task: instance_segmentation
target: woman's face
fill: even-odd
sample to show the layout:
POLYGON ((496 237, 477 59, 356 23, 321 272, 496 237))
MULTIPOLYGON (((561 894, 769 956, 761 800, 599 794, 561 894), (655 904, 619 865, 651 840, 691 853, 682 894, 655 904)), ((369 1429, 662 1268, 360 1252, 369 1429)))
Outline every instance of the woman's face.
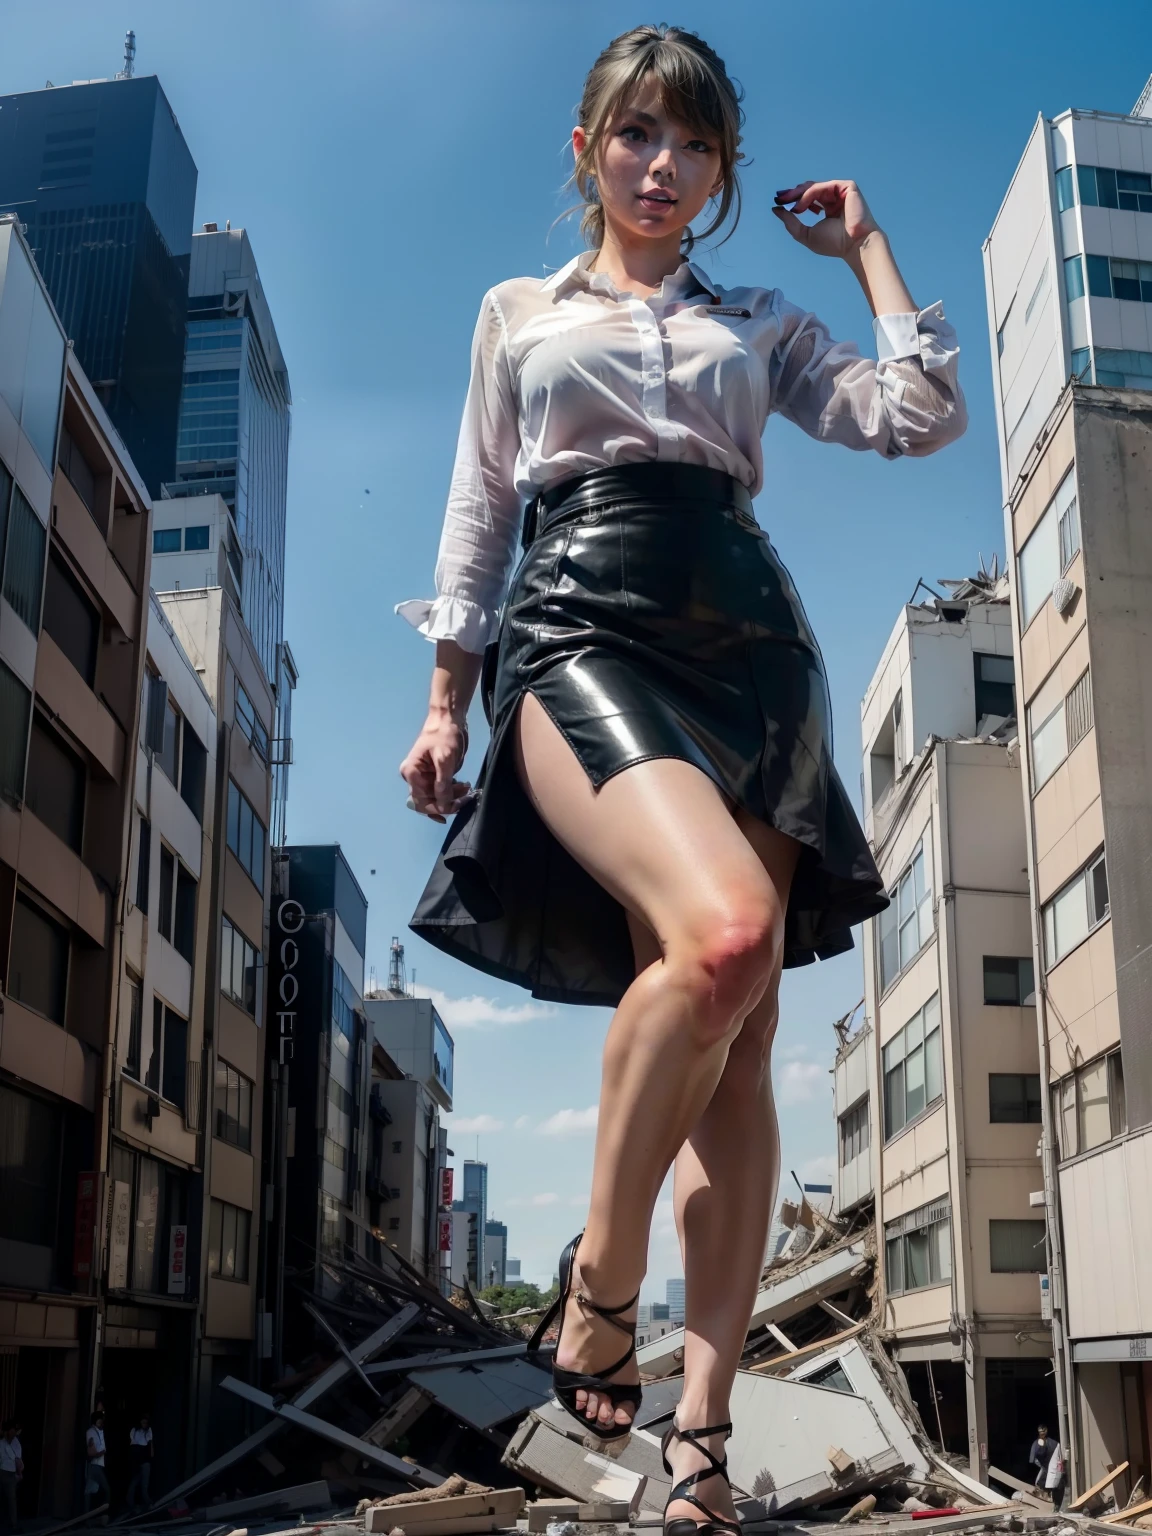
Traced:
MULTIPOLYGON (((596 172, 597 187, 607 223, 620 233, 649 238, 665 238, 690 224, 722 186, 720 149, 715 136, 705 136, 667 113, 654 80, 640 83, 629 103, 608 123, 601 141, 596 172)), ((579 155, 587 140, 582 127, 573 130, 573 145, 579 155)))

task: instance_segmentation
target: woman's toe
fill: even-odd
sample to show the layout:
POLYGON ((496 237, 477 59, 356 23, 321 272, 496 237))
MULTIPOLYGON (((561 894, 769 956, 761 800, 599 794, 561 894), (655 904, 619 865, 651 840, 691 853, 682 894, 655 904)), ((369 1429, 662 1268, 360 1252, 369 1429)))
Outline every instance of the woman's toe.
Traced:
POLYGON ((614 1415, 614 1422, 619 1425, 630 1425, 634 1416, 633 1409, 629 1406, 617 1408, 614 1415))
POLYGON ((586 1397, 585 1409, 586 1417, 590 1420, 596 1419, 598 1415, 599 1401, 596 1392, 589 1392, 586 1397))

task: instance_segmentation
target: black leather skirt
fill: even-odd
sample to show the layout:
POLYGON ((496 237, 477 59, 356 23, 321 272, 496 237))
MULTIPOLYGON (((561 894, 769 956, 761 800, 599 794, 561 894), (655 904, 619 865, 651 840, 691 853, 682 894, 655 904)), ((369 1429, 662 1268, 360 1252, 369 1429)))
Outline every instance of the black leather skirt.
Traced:
POLYGON ((636 763, 663 757, 683 758, 709 776, 729 800, 803 845, 787 912, 785 965, 798 966, 852 948, 850 926, 886 908, 887 898, 862 830, 834 767, 827 679, 820 651, 790 577, 754 517, 748 491, 726 474, 694 466, 645 463, 594 472, 551 489, 529 507, 523 556, 512 579, 497 638, 485 655, 481 694, 492 734, 473 797, 455 817, 411 924, 413 931, 451 955, 548 1000, 615 1006, 635 975, 625 910, 553 839, 517 779, 512 729, 520 697, 531 691, 558 725, 595 787, 636 763))

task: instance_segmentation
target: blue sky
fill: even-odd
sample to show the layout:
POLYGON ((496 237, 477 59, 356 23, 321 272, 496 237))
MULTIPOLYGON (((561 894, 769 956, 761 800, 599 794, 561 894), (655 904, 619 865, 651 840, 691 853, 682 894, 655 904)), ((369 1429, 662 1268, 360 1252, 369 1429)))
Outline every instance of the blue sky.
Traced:
MULTIPOLYGON (((127 26, 137 30, 137 72, 159 74, 199 168, 197 218, 248 227, 290 369, 295 401, 290 480, 286 632, 301 670, 289 815, 291 841, 340 841, 369 897, 369 964, 386 974, 390 935, 403 935, 419 988, 432 988, 457 1039, 454 1151, 490 1161, 490 1199, 529 1278, 547 1282, 587 1198, 604 1012, 548 1009, 447 959, 405 931, 439 842, 439 830, 407 813, 396 769, 423 717, 431 650, 391 612, 398 599, 431 593, 431 572, 466 378, 469 337, 483 291, 504 278, 560 265, 579 248, 573 226, 549 227, 565 206, 566 144, 585 71, 609 38, 640 21, 666 19, 701 31, 747 89, 745 213, 737 236, 703 262, 718 279, 778 286, 868 348, 869 313, 847 269, 795 247, 769 213, 773 190, 809 177, 852 176, 863 187, 921 305, 941 298, 960 335, 971 425, 962 443, 930 461, 889 464, 811 442, 783 421, 769 423, 759 517, 794 575, 821 641, 832 683, 839 771, 854 794, 859 780, 859 701, 893 623, 918 580, 963 575, 1003 543, 980 249, 1036 115, 1075 106, 1128 111, 1152 66, 1147 0, 973 0, 963 8, 838 0, 801 8, 758 0, 687 0, 657 12, 611 0, 208 0, 178 6, 170 0, 45 0, 5 10, 0 92, 113 74, 127 26)), ((808 1177, 831 1170, 831 1025, 863 992, 857 953, 785 976, 777 1063, 785 1167, 808 1177)), ((666 1200, 657 1210, 646 1296, 658 1298, 679 1264, 666 1200)))

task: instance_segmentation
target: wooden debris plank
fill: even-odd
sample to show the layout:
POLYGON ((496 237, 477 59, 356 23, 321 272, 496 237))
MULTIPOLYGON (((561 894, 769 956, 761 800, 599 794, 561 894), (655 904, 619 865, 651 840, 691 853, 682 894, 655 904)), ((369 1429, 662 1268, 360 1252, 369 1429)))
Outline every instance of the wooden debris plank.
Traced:
POLYGON ((1094 1485, 1081 1495, 1068 1506, 1069 1512, 1078 1510, 1086 1505, 1126 1471, 1130 1464, 1129 1460, 1125 1460, 1110 1471, 1094 1485))
POLYGON ((1130 1508, 1099 1517, 1101 1522, 1109 1525, 1126 1522, 1152 1511, 1152 1498, 1130 1508))
POLYGON ((1029 1484, 1005 1472, 994 1466, 988 1466, 988 1477, 1005 1484, 1023 1495, 1039 1509, 1051 1512, 1052 1507, 1050 1501, 1044 1498, 1035 1485, 1029 1484))
POLYGON ((469 1494, 401 1506, 385 1505, 372 1508, 366 1512, 366 1532, 386 1532, 401 1524, 406 1531, 417 1531, 422 1536, 462 1536, 468 1532, 493 1531, 515 1524, 524 1506, 526 1496, 522 1487, 479 1494, 469 1494))
POLYGON ((774 1356, 754 1363, 744 1368, 756 1373, 773 1373, 783 1368, 789 1368, 810 1356, 828 1349, 862 1333, 869 1325, 865 1322, 860 1322, 841 1332, 824 1339, 815 1341, 792 1352, 774 1356))

